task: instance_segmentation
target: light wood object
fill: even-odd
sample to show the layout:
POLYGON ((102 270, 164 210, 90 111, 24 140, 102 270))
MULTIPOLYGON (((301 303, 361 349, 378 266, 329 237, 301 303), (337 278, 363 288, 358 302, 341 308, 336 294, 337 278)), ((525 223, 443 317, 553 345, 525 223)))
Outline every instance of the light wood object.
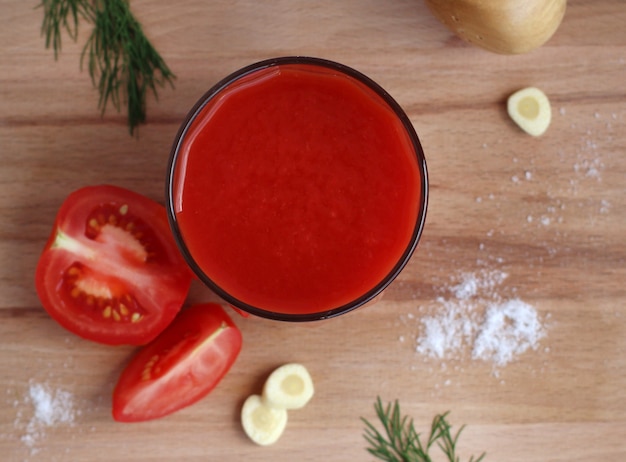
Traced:
POLYGON ((560 25, 565 13, 567 0, 426 0, 427 4, 435 16, 460 37, 473 44, 493 52, 505 54, 517 54, 529 52, 539 47, 551 38, 560 25))
MULTIPOLYGON (((435 413, 449 411, 453 425, 468 424, 460 440, 461 459, 487 451, 486 461, 527 462, 626 461, 626 215, 626 7, 618 0, 570 0, 561 26, 544 46, 524 55, 498 55, 466 43, 440 23, 421 0, 272 1, 133 0, 130 4, 148 35, 178 77, 175 90, 161 89, 158 101, 149 100, 148 124, 139 128, 139 139, 129 137, 124 116, 109 110, 102 118, 97 108, 98 95, 78 61, 90 29, 81 24, 78 44, 66 39, 57 62, 39 34, 43 11, 22 0, 0 0, 0 425, 1 461, 108 461, 145 462, 172 461, 369 461, 360 416, 375 420, 373 404, 378 394, 385 402, 398 398, 420 431, 426 432, 435 413), (327 322, 292 325, 233 315, 244 336, 244 347, 234 368, 205 400, 168 418, 140 424, 118 424, 110 416, 111 390, 134 348, 111 348, 86 342, 61 329, 41 308, 34 289, 33 272, 60 204, 68 193, 84 185, 108 183, 130 188, 163 203, 166 168, 173 138, 188 110, 207 89, 232 71, 263 58, 295 54, 328 58, 356 68, 380 83, 405 108, 423 143, 430 173, 430 204, 425 232, 413 259, 378 304, 327 322), (415 352, 421 318, 441 308, 437 298, 454 299, 449 289, 465 272, 502 271, 509 275, 494 291, 504 299, 516 297, 536 308, 548 330, 539 347, 494 372, 492 365, 467 357, 452 361, 427 358, 415 352), (291 412, 286 432, 275 445, 262 449, 246 439, 238 415, 246 396, 260 392, 268 373, 287 361, 305 364, 314 379, 316 395, 304 409, 291 412), (554 114, 549 130, 539 138, 526 135, 506 116, 506 98, 515 91, 533 84, 549 96, 554 114), (76 415, 72 425, 60 424, 28 432, 34 409, 27 401, 29 386, 39 384, 72 393, 76 415)), ((217 299, 206 289, 194 283, 189 303, 217 299)))

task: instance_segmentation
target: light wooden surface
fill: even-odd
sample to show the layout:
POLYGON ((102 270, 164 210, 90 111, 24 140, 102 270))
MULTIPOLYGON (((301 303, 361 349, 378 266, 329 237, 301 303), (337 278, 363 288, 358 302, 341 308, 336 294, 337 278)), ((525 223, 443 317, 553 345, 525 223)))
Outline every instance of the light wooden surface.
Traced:
MULTIPOLYGON (((367 460, 360 416, 374 420, 372 404, 379 394, 384 401, 398 399, 424 432, 435 413, 450 410, 453 425, 468 424, 460 443, 462 459, 487 450, 487 461, 620 461, 626 459, 626 13, 623 0, 571 0, 559 31, 544 47, 524 56, 500 56, 466 45, 435 20, 420 0, 258 1, 137 0, 130 3, 148 34, 178 77, 175 90, 162 90, 159 101, 149 100, 148 125, 141 127, 139 139, 129 138, 123 116, 110 112, 102 119, 96 107, 97 97, 86 72, 79 72, 79 56, 89 29, 83 26, 78 45, 66 40, 58 62, 39 36, 42 11, 31 2, 0 0, 0 458, 4 461, 209 461, 336 461, 367 460), (109 183, 127 187, 163 202, 165 170, 172 140, 186 112, 206 89, 236 68, 264 58, 295 53, 334 59, 361 70, 385 87, 407 111, 422 140, 430 171, 431 197, 426 229, 415 257, 379 304, 325 323, 296 325, 235 317, 244 335, 244 348, 234 368, 214 392, 198 404, 159 421, 130 425, 115 423, 110 416, 111 389, 132 348, 110 348, 82 341, 63 330, 40 308, 33 284, 34 268, 62 199, 82 185, 109 183), (548 331, 536 350, 527 352, 494 373, 490 364, 467 357, 456 360, 426 358, 414 351, 424 317, 462 274, 496 270, 509 274, 495 295, 516 297, 537 308, 548 331), (307 408, 292 413, 285 435, 274 447, 260 448, 246 440, 237 418, 245 396, 258 390, 271 369, 286 361, 300 361, 311 370, 318 392, 307 408), (519 131, 505 114, 507 95, 529 84, 543 88, 553 103, 553 123, 545 135, 537 140, 519 131), (38 427, 33 404, 27 401, 29 387, 38 384, 73 395, 74 423, 38 427)), ((206 289, 194 285, 189 302, 215 299, 206 289)))

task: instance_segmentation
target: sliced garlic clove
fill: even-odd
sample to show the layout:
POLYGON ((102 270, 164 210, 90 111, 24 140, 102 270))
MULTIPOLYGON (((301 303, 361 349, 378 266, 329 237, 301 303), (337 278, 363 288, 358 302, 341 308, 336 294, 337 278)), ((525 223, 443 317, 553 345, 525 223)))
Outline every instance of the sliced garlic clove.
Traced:
POLYGON ((310 375, 308 371, 303 365, 295 363, 289 363, 278 368, 272 372, 265 383, 263 391, 263 400, 268 406, 279 409, 299 409, 305 406, 313 396, 314 392, 314 386, 310 375))
POLYGON ((274 444, 284 432, 287 422, 287 411, 284 409, 279 409, 271 408, 265 404, 260 395, 251 395, 245 400, 241 413, 241 419, 243 428, 248 437, 257 444, 263 446, 274 444))
POLYGON ((507 111, 512 120, 524 131, 533 136, 540 136, 546 131, 551 121, 551 110, 550 103, 544 92, 535 87, 527 87, 516 92, 509 97, 507 103, 507 111))

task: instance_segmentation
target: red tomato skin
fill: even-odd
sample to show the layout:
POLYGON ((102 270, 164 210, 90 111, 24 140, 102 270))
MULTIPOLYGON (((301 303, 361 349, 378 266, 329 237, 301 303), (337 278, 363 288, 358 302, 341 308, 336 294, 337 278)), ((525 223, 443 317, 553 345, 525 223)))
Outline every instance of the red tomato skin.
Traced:
POLYGON ((152 342, 141 349, 124 369, 113 392, 113 418, 119 422, 139 422, 163 417, 197 402, 214 389, 230 369, 238 356, 242 346, 242 336, 240 331, 220 305, 213 303, 195 305, 183 310, 169 327, 152 342))
POLYGON ((143 345, 152 340, 169 325, 181 308, 186 298, 193 276, 178 250, 169 227, 165 208, 147 197, 126 189, 110 185, 87 186, 73 192, 65 199, 58 212, 50 235, 38 262, 35 274, 35 286, 42 305, 52 318, 69 331, 88 340, 111 345, 143 345), (81 309, 63 289, 63 278, 67 276, 68 267, 79 264, 105 281, 113 281, 115 291, 132 296, 141 312, 141 322, 132 322, 128 319, 121 322, 104 318, 101 312, 81 309), (141 261, 133 260, 132 252, 116 244, 114 235, 104 242, 88 237, 86 230, 90 215, 96 208, 105 206, 110 208, 126 206, 130 217, 139 218, 147 232, 151 234, 160 253, 151 260, 141 261), (110 266, 103 270, 103 260, 110 266))
POLYGON ((247 318, 251 315, 249 313, 238 308, 232 305, 228 305, 231 309, 235 311, 236 313, 245 318, 247 318))

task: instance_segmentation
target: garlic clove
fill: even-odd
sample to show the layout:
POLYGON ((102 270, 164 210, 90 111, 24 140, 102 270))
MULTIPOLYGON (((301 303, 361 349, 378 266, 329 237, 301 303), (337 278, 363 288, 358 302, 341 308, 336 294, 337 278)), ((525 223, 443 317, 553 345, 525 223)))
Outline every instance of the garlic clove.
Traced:
POLYGON ((290 363, 282 366, 273 371, 268 378, 265 383, 263 391, 263 400, 268 406, 279 409, 299 409, 305 406, 310 400, 314 393, 314 388, 312 379, 308 371, 303 365, 296 363, 290 363))
POLYGON ((286 409, 278 409, 267 406, 259 395, 251 395, 245 400, 241 413, 241 420, 244 431, 251 440, 257 444, 263 446, 273 445, 282 435, 286 427, 288 418, 286 409))
POLYGON ((527 87, 516 92, 509 97, 507 103, 507 111, 512 120, 524 131, 533 136, 540 136, 545 133, 551 121, 551 107, 548 99, 544 92, 535 87, 527 87))

